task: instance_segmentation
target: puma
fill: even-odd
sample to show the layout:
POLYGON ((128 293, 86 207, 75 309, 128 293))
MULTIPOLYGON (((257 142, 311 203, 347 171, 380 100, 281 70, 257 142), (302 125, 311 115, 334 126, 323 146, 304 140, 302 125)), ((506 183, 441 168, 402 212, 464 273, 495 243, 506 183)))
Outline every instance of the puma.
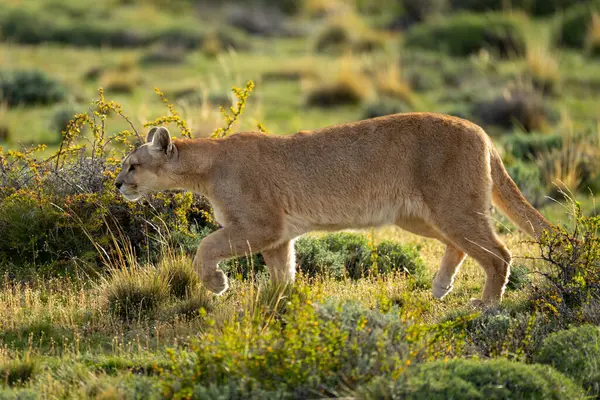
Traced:
POLYGON ((277 282, 292 282, 295 276, 294 238, 311 231, 374 227, 393 224, 411 232, 438 240, 447 246, 440 267, 433 281, 433 296, 441 299, 451 291, 457 270, 467 255, 473 257, 485 271, 486 279, 481 302, 487 304, 501 301, 510 270, 511 255, 492 228, 489 212, 493 203, 527 234, 536 238, 552 225, 529 204, 507 172, 491 140, 479 126, 462 119, 433 113, 405 113, 364 120, 286 136, 272 136, 259 133, 241 133, 218 139, 172 139, 166 127, 154 127, 148 132, 146 142, 126 157, 115 184, 126 199, 135 201, 148 192, 175 189, 189 190, 206 196, 212 205, 216 219, 222 227, 201 242, 193 263, 205 287, 219 295, 228 288, 228 279, 218 265, 221 260, 254 252, 262 252, 272 279, 277 282))

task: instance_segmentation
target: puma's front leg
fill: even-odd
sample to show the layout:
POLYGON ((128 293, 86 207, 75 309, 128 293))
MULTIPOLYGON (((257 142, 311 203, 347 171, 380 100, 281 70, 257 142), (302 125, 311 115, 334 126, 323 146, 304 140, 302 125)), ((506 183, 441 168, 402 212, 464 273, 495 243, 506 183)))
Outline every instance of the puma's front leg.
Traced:
POLYGON ((228 281, 226 276, 222 270, 217 266, 219 262, 226 259, 244 256, 253 253, 258 252, 276 241, 269 229, 258 229, 251 231, 232 226, 226 227, 212 233, 202 240, 196 254, 193 262, 194 268, 200 277, 203 284, 207 289, 217 294, 222 294, 228 287, 228 281))

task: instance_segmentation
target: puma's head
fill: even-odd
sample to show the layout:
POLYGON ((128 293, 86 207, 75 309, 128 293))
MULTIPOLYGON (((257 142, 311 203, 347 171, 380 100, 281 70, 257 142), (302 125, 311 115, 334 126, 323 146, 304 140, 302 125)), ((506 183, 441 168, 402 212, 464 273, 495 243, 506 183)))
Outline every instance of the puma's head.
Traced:
POLYGON ((172 167, 177 159, 177 147, 172 143, 169 131, 163 127, 154 127, 149 130, 146 139, 146 143, 136 149, 124 159, 121 172, 119 173, 115 182, 115 186, 123 195, 127 200, 134 201, 138 200, 141 196, 151 191, 157 191, 171 189, 174 183, 172 171, 172 167))

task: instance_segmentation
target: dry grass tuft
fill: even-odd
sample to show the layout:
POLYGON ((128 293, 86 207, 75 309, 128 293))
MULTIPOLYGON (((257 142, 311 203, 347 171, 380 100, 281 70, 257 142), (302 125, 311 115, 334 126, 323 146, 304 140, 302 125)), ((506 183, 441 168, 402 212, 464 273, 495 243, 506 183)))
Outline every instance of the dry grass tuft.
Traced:
POLYGON ((415 99, 415 95, 409 83, 403 78, 400 66, 396 63, 392 63, 385 68, 376 71, 374 80, 378 93, 381 95, 400 100, 410 106, 414 106, 416 101, 415 99))
POLYGON ((560 75, 559 64, 556 58, 552 55, 547 47, 540 45, 536 45, 530 44, 527 48, 526 58, 527 66, 527 74, 531 77, 534 87, 547 94, 555 93, 560 81, 560 75))
POLYGON ((592 19, 591 24, 587 39, 586 45, 588 53, 593 56, 600 56, 600 13, 592 13, 592 19))
POLYGON ((322 79, 313 83, 309 89, 306 98, 306 103, 311 106, 330 107, 345 105, 358 105, 374 96, 374 89, 371 80, 362 72, 358 70, 357 65, 351 57, 346 57, 341 60, 339 69, 336 76, 328 80, 322 79))

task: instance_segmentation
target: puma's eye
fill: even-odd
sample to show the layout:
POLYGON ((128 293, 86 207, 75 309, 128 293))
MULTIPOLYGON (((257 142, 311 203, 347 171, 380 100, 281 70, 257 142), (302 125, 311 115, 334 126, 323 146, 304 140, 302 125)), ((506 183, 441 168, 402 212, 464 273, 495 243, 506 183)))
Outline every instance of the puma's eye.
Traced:
POLYGON ((134 170, 135 170, 137 165, 133 164, 131 164, 129 168, 129 172, 133 171, 134 170))

